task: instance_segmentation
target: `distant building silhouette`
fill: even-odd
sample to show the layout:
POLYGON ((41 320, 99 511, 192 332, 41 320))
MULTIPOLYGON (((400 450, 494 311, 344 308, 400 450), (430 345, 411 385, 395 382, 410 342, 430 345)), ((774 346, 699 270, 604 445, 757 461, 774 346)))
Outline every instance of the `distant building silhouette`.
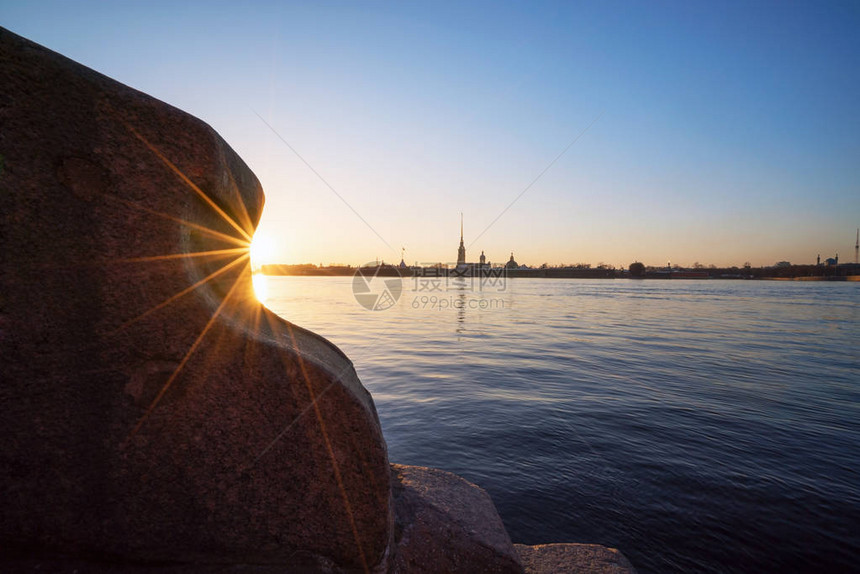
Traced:
POLYGON ((461 235, 460 242, 458 250, 457 265, 459 267, 466 265, 466 250, 464 245, 463 232, 463 215, 461 211, 461 235))
POLYGON ((464 230, 463 215, 461 211, 461 228, 460 241, 458 251, 456 269, 459 272, 474 271, 482 269, 488 269, 492 266, 487 260, 485 253, 482 250, 478 263, 466 261, 466 249, 464 243, 464 230))

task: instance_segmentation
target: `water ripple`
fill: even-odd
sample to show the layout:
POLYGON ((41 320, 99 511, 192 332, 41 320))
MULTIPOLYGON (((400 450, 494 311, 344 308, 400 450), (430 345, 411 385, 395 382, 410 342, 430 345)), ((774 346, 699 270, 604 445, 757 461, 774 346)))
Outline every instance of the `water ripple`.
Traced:
MULTIPOLYGON (((272 278, 270 306, 284 317, 327 336, 351 357, 363 382, 373 393, 393 462, 444 467, 488 489, 514 541, 532 544, 560 541, 594 542, 621 548, 641 572, 846 572, 856 569, 860 559, 860 358, 860 284, 727 281, 509 280, 501 308, 431 311, 411 308, 407 292, 396 307, 384 312, 366 312, 352 301, 349 278, 272 278)), ((488 294, 458 293, 466 302, 488 294)))

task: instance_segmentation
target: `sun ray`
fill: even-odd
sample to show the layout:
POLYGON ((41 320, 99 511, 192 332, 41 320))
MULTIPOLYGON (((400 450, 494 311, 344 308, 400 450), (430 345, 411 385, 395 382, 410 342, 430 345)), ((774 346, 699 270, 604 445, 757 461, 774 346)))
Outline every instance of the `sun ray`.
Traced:
POLYGON ((161 303, 146 311, 142 314, 126 322, 117 328, 112 334, 116 334, 158 310, 164 308, 169 304, 227 271, 249 257, 249 253, 245 253, 228 264, 223 266, 211 274, 170 297, 161 303))
POLYGON ((174 164, 132 126, 124 120, 120 119, 127 129, 136 137, 172 171, 217 213, 226 222, 235 229, 249 242, 252 240, 251 235, 237 223, 205 193, 193 182, 174 164))
MULTIPOLYGON (((308 371, 303 357, 299 351, 292 325, 286 323, 286 327, 290 337, 293 347, 296 351, 295 356, 298 362, 304 383, 310 398, 310 403, 288 427, 294 423, 312 408, 318 421, 319 427, 340 493, 359 554, 364 572, 369 574, 370 570, 367 561, 364 549, 361 543, 353 511, 334 452, 319 405, 319 398, 335 384, 334 380, 330 381, 319 395, 315 396, 308 371)), ((276 345, 282 360, 286 363, 287 359, 284 355, 285 351, 281 347, 276 345)), ((270 316, 266 315, 267 319, 272 327, 273 332, 277 332, 270 316)), ((285 431, 281 431, 278 438, 283 435, 285 431)), ((257 460, 263 455, 257 456, 257 460)))
POLYGON ((221 313, 238 286, 241 282, 241 276, 234 281, 232 286, 203 329, 200 334, 191 346, 177 367, 162 387, 158 394, 149 406, 141 418, 130 433, 125 439, 124 443, 133 438, 154 410, 191 357, 221 313))
MULTIPOLYGON (((252 305, 253 310, 253 314, 249 322, 250 328, 250 332, 253 333, 255 340, 259 338, 261 333, 260 326, 261 319, 263 312, 263 304, 252 305)), ((248 348, 246 346, 246 354, 248 348)))
POLYGON ((333 379, 320 393, 316 396, 313 402, 306 405, 304 409, 286 425, 266 447, 258 454, 249 467, 257 463, 260 459, 264 457, 267 452, 278 443, 282 437, 310 411, 310 409, 314 407, 315 402, 321 399, 324 394, 337 382, 333 379))
POLYGON ((228 169, 226 170, 235 198, 235 204, 237 207, 238 216, 241 221, 240 222, 246 230, 248 230, 251 235, 253 235, 254 226, 247 208, 242 198, 237 184, 233 175, 232 170, 228 169))
POLYGON ((216 231, 202 225, 185 220, 165 213, 159 212, 133 202, 119 198, 110 196, 105 197, 119 202, 131 208, 140 210, 153 215, 174 221, 184 226, 198 230, 204 233, 246 248, 250 246, 250 242, 243 239, 216 231))
POLYGON ((150 262, 166 260, 171 260, 187 258, 208 257, 212 257, 243 253, 249 250, 245 247, 239 247, 237 248, 185 253, 181 253, 166 255, 140 257, 121 259, 117 259, 110 261, 113 263, 127 263, 150 262))

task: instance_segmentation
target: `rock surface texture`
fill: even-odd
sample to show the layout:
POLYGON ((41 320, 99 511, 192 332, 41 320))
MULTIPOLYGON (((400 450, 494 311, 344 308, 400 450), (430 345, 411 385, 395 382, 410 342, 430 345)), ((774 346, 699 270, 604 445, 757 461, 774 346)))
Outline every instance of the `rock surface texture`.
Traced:
POLYGON ((348 358, 329 342, 270 313, 253 297, 248 248, 265 199, 256 177, 230 147, 204 122, 0 28, 0 359, 3 363, 0 390, 0 572, 191 573, 361 572, 508 573, 529 572, 567 572, 570 559, 608 573, 605 551, 570 545, 514 548, 487 493, 449 472, 390 464, 375 407, 348 358))
POLYGON ((361 385, 349 360, 326 340, 287 323, 262 308, 252 295, 247 247, 265 200, 258 180, 209 125, 0 28, 0 259, 0 351, 3 379, 0 389, 0 493, 0 553, 108 557, 136 561, 277 564, 321 569, 367 571, 385 569, 393 528, 387 451, 371 397, 361 385))
POLYGON ((550 544, 531 546, 517 544, 515 547, 520 557, 525 570, 525 574, 578 574, 582 573, 597 574, 635 574, 635 570, 622 553, 615 549, 593 544, 550 544))
POLYGON ((522 569, 519 559, 492 501, 484 490, 456 475, 436 469, 412 466, 392 465, 394 498, 396 517, 396 538, 395 573, 424 573, 459 572, 482 573, 521 573, 522 569))

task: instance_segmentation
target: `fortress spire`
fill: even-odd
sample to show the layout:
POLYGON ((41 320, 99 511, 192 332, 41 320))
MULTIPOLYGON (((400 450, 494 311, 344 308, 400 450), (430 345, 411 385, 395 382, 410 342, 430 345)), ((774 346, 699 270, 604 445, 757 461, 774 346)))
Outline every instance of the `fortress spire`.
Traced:
POLYGON ((466 250, 464 245, 463 234, 463 215, 461 211, 461 237, 459 247, 458 249, 457 266, 465 265, 466 261, 466 250))

